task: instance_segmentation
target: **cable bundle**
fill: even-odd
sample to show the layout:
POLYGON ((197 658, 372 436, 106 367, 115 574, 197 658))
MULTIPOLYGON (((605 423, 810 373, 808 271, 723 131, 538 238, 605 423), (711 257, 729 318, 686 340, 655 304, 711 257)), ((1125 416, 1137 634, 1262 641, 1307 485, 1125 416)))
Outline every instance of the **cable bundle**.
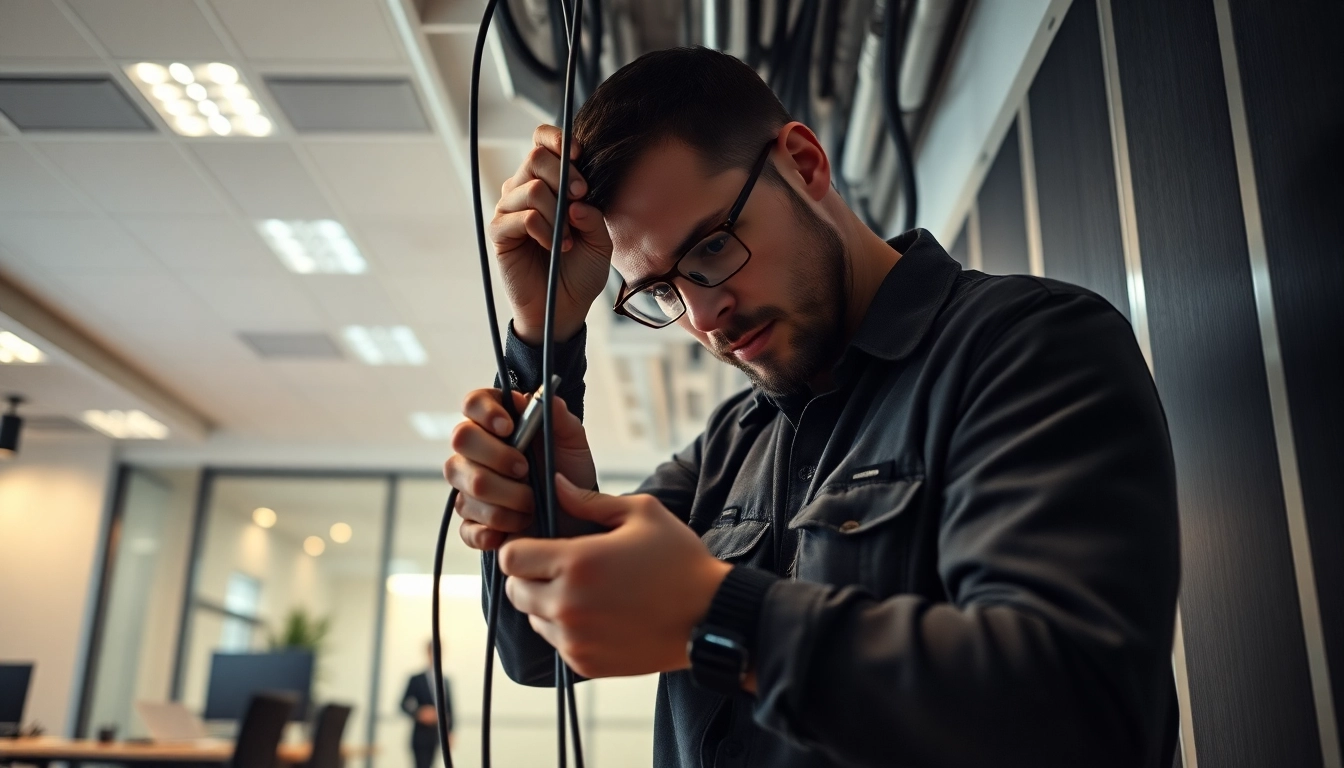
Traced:
MULTIPOLYGON (((516 431, 520 425, 513 399, 494 300, 480 185, 479 136, 479 84, 485 41, 499 0, 488 0, 476 39, 470 85, 469 136, 474 215, 487 315, 504 408, 508 413, 516 431)), ((436 541, 431 602, 433 674, 436 692, 439 740, 446 767, 453 765, 449 748, 447 712, 441 701, 443 682, 440 583, 449 526, 459 493, 455 488, 449 494, 436 541)), ((561 115, 562 145, 560 179, 568 178, 571 147, 576 66, 581 55, 580 37, 583 15, 583 0, 556 0, 566 17, 565 29, 569 33, 561 115)), ((540 477, 534 461, 529 463, 536 510, 545 510, 545 536, 557 536, 557 508, 554 484, 554 440, 552 400, 555 386, 542 388, 543 439, 540 477)), ((502 575, 496 558, 490 577, 482 724, 482 766, 491 765, 490 729, 495 645, 502 594, 502 575)), ((569 199, 563 191, 557 195, 557 209, 549 263, 543 348, 543 382, 552 382, 555 305, 561 247, 569 199)), ((566 708, 574 742, 575 766, 583 767, 573 673, 555 652, 559 766, 566 766, 566 708)), ((594 36, 588 76, 595 88, 600 54, 601 23, 599 12, 590 29, 594 36)), ((505 0, 502 15, 506 34, 521 41, 505 0)), ((533 56, 528 65, 539 74, 556 74, 533 56)))

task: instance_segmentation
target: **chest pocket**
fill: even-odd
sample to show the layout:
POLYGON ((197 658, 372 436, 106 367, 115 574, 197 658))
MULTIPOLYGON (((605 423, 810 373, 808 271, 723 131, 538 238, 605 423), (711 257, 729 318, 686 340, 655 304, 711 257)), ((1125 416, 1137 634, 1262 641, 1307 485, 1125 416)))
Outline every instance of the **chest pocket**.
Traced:
POLYGON ((718 559, 728 562, 747 564, 751 562, 753 553, 759 549, 759 545, 765 538, 771 524, 765 520, 745 515, 740 507, 727 507, 702 538, 711 553, 718 559))
POLYGON ((793 575, 802 580, 838 585, 861 584, 882 598, 900 591, 903 585, 923 478, 916 475, 902 478, 832 485, 822 488, 810 503, 803 507, 788 525, 799 533, 793 566, 793 575))

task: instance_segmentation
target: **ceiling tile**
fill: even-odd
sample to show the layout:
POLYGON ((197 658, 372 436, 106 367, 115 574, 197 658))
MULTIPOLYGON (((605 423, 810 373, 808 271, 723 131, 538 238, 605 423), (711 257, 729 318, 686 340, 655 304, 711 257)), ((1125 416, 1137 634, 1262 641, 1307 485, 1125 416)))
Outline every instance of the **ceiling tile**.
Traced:
POLYGON ((166 274, 165 268, 121 228, 101 218, 65 216, 11 218, 0 218, 0 246, 13 252, 44 272, 52 275, 95 276, 153 276, 166 274))
POLYGON ((315 299, 333 327, 355 324, 366 325, 390 325, 405 324, 410 318, 397 311, 387 293, 378 281, 368 276, 352 275, 311 275, 303 277, 304 291, 315 299))
POLYGON ((0 0, 0 59, 59 58, 96 58, 98 54, 80 35, 78 31, 50 0, 0 0))
POLYGON ((330 205, 288 145, 277 143, 220 143, 194 145, 192 150, 246 214, 255 218, 308 219, 336 218, 330 205))
POLYGON ((445 147, 436 141, 412 142, 308 142, 305 146, 331 189, 350 216, 412 216, 441 217, 465 209, 467 199, 445 147))
POLYGON ((401 51, 376 0, 288 0, 280 4, 272 0, 212 0, 212 4, 238 45, 248 58, 273 60, 396 61, 401 60, 401 51))
POLYGON ((76 194, 45 168, 26 150, 17 144, 0 143, 0 212, 88 213, 89 209, 76 194))
POLYGON ((267 247, 253 228, 247 224, 231 218, 199 216, 186 216, 173 218, 125 217, 122 221, 135 237, 141 242, 169 269, 179 275, 227 275, 281 278, 287 274, 279 260, 267 247))
POLYGON ((0 110, 21 132, 64 131, 93 132, 132 132, 152 133, 155 128, 123 89, 109 75, 82 75, 66 77, 0 77, 0 110))
POLYGON ((366 248, 365 255, 372 265, 371 271, 382 276, 413 277, 449 277, 466 274, 478 275, 478 258, 470 209, 465 209, 434 217, 386 219, 355 219, 352 229, 366 248))
POLYGON ((410 312, 410 319, 418 323, 434 324, 465 323, 480 323, 484 326, 484 300, 480 280, 474 277, 466 279, 445 278, 430 280, 396 277, 380 279, 399 306, 410 312))
POLYGON ((53 160, 73 181, 107 211, 126 214, 217 213, 222 201, 170 143, 159 141, 145 142, 85 143, 43 143, 39 149, 53 160))
POLYGON ((191 276, 183 278, 196 294, 202 298, 235 331, 299 330, 323 330, 327 325, 318 307, 290 279, 201 276, 191 276))
MULTIPOLYGON (((141 326, 156 324, 185 325, 202 322, 211 318, 210 309, 188 291, 179 280, 166 276, 105 276, 101 277, 79 276, 65 276, 61 281, 71 291, 65 303, 80 307, 90 307, 108 316, 117 318, 118 325, 132 323, 141 326)), ((128 346, 137 346, 141 339, 125 339, 128 346)))
POLYGON ((118 0, 112 3, 105 0, 68 0, 73 10, 88 26, 113 58, 216 60, 227 55, 224 46, 194 3, 183 0, 118 0))
POLYGON ((310 133, 333 132, 430 132, 414 88, 408 78, 294 77, 266 77, 267 88, 296 131, 310 133))

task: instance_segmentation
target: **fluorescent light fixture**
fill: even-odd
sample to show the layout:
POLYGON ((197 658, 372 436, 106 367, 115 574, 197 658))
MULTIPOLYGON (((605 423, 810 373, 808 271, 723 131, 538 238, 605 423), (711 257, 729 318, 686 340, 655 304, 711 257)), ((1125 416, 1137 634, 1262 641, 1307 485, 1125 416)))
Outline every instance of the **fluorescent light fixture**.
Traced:
POLYGON ((330 527, 329 534, 333 542, 341 544, 349 542, 352 537, 352 528, 349 524, 342 522, 337 522, 330 527))
MULTIPOLYGON (((398 596, 427 598, 431 595, 433 580, 432 574, 410 573, 402 573, 389 575, 386 580, 386 588, 388 592, 398 596)), ((481 591, 481 577, 476 574, 443 574, 440 579, 440 593, 442 597, 451 598, 480 599, 481 591)))
POLYGON ((367 271, 367 263, 341 223, 333 220, 290 220, 266 219, 256 223, 257 231, 290 271, 301 274, 359 274, 367 271))
POLYGON ((410 421, 414 429, 426 440, 446 440, 450 438, 453 430, 465 417, 460 413, 432 412, 415 412, 410 414, 410 421))
POLYGON ((275 125, 242 79, 236 68, 223 62, 189 63, 177 62, 167 63, 141 62, 126 67, 126 73, 177 134, 193 137, 213 135, 218 136, 261 137, 271 135, 275 125))
POLYGON ((266 507, 259 507, 253 510, 252 516, 254 523, 263 528, 270 529, 277 523, 277 515, 274 510, 266 507))
POLYGON ((348 326, 343 331, 343 337, 355 355, 363 362, 369 365, 423 365, 427 360, 427 355, 410 328, 406 326, 348 326))
POLYGON ((35 364, 44 362, 47 358, 40 349, 9 331, 0 330, 0 364, 35 364))
POLYGON ((315 536, 308 536, 303 543, 303 549, 308 554, 315 557, 321 555, 325 550, 325 542, 321 537, 315 536))
POLYGON ((148 439, 161 440, 167 438, 169 433, 168 427, 141 411, 137 410, 122 411, 118 410, 101 411, 95 410, 85 410, 81 419, 89 426, 111 437, 118 439, 148 439))

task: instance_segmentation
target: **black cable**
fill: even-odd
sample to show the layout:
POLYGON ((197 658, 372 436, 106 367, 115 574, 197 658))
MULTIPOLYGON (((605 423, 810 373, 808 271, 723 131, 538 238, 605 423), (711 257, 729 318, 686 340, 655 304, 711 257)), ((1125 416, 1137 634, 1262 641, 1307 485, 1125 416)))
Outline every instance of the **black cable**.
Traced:
POLYGON ((844 4, 840 2, 832 2, 827 4, 821 33, 822 45, 819 55, 819 96, 824 99, 832 98, 835 94, 834 67, 840 31, 840 23, 844 4))
POLYGON ((747 0, 746 11, 746 23, 747 57, 746 62, 752 69, 758 69, 762 60, 764 51, 761 41, 761 26, 763 22, 763 15, 762 0, 747 0))
MULTIPOLYGON (((544 384, 542 401, 545 508, 550 536, 558 533, 555 481, 556 468, 554 451, 555 431, 553 407, 554 387, 550 386, 554 371, 555 310, 561 254, 569 207, 568 180, 573 142, 574 92, 577 65, 581 54, 581 33, 583 14, 583 0, 572 0, 561 116, 561 146, 557 201, 551 245, 543 333, 542 378, 544 384)), ((568 697, 565 693, 574 685, 557 650, 555 679, 559 728, 559 766, 565 768, 564 715, 568 697)))
POLYGON ((682 5, 682 29, 683 45, 689 47, 694 45, 693 24, 692 10, 693 0, 683 0, 682 5))
POLYGON ((905 204, 902 232, 914 229, 918 203, 913 155, 900 108, 899 95, 900 61, 903 45, 903 29, 900 0, 888 0, 885 10, 882 48, 883 58, 883 102, 887 123, 897 152, 902 194, 905 204))
POLYGON ((774 21, 770 47, 769 70, 769 76, 768 85, 778 94, 782 93, 781 87, 785 72, 785 65, 789 48, 789 30, 790 0, 776 0, 774 21))

